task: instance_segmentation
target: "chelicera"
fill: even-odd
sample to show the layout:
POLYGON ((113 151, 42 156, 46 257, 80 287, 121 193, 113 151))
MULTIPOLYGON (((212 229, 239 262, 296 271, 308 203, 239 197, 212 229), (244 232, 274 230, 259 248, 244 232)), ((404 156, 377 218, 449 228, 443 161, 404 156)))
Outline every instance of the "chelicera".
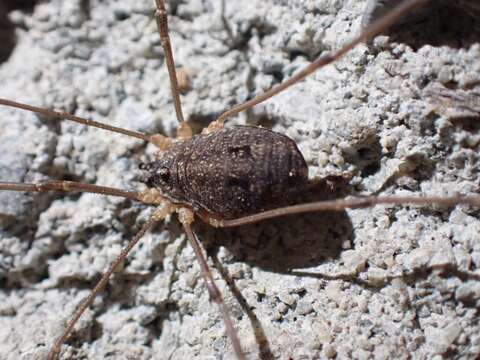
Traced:
POLYGON ((261 95, 224 113, 200 134, 193 136, 183 117, 174 64, 168 33, 167 18, 164 1, 156 0, 156 17, 169 71, 174 102, 179 125, 177 139, 172 139, 159 135, 148 135, 108 126, 64 113, 59 113, 0 98, 0 104, 78 122, 82 124, 101 128, 154 143, 160 150, 158 159, 141 167, 149 173, 147 183, 152 187, 148 191, 138 192, 64 181, 51 181, 36 184, 0 183, 0 189, 18 191, 82 191, 123 197, 155 205, 156 209, 151 219, 147 221, 110 267, 89 295, 80 305, 61 336, 56 340, 49 355, 50 360, 59 357, 62 344, 68 339, 81 315, 91 304, 96 295, 105 287, 110 276, 144 234, 156 223, 176 212, 199 261, 203 277, 212 300, 218 304, 224 320, 226 329, 238 359, 245 358, 229 312, 215 283, 199 243, 191 228, 195 215, 215 227, 237 226, 283 215, 324 210, 340 210, 350 207, 361 207, 384 203, 400 204, 405 203, 426 204, 437 203, 449 205, 463 203, 479 206, 480 200, 476 197, 393 197, 385 198, 373 197, 330 201, 288 206, 290 192, 301 191, 307 182, 307 167, 304 159, 293 141, 283 135, 264 129, 244 126, 229 128, 222 127, 226 120, 231 116, 264 101, 289 87, 323 66, 334 61, 361 42, 367 40, 393 23, 403 14, 423 2, 418 0, 407 1, 399 8, 368 28, 352 41, 335 53, 321 57, 283 83, 261 95))

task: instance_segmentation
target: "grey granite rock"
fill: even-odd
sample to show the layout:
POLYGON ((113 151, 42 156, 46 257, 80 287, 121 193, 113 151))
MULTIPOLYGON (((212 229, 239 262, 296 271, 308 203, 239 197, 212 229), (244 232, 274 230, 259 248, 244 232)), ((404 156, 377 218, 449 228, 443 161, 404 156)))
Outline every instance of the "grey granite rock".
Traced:
MULTIPOLYGON (((452 207, 381 206, 339 213, 295 216, 227 231, 209 229, 199 223, 195 229, 213 257, 214 274, 233 316, 248 359, 381 358, 429 358, 451 356, 475 359, 480 353, 480 328, 478 324, 478 291, 480 280, 480 210, 464 206, 452 207), (234 286, 228 286, 221 274, 227 274, 234 286)), ((454 22, 466 7, 448 12, 423 13, 422 22, 404 22, 400 31, 387 32, 271 100, 240 116, 231 123, 261 124, 293 137, 308 162, 311 179, 348 173, 353 175, 346 194, 419 195, 470 194, 479 192, 480 31, 468 23, 454 22)), ((8 15, 16 36, 9 58, 0 65, 0 96, 64 111, 135 130, 173 135, 176 125, 163 58, 153 16, 153 1, 52 0, 38 3, 29 11, 15 10, 8 15)), ((0 197, 0 359, 42 359, 75 308, 123 246, 152 212, 150 208, 124 200, 93 195, 23 194, 1 192, 0 197)), ((360 31, 366 0, 232 1, 169 1, 171 36, 177 63, 189 75, 190 88, 182 97, 186 116, 198 130, 224 110, 284 80, 325 50, 336 49, 360 31)), ((72 339, 63 347, 65 359, 233 359, 233 353, 216 306, 210 303, 194 256, 174 218, 147 234, 108 286, 82 318, 72 339)), ((36 181, 49 178, 74 180, 129 189, 141 189, 139 163, 153 157, 155 149, 141 141, 1 107, 0 116, 0 173, 2 181, 36 181)))

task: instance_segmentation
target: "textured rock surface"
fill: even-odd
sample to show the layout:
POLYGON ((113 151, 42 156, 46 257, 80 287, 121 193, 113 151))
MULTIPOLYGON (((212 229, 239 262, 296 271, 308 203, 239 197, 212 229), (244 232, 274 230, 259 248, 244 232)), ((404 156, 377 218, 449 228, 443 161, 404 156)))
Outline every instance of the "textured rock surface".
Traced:
MULTIPOLYGON (((432 358, 437 355, 475 358, 480 352, 480 326, 478 321, 480 302, 480 210, 462 206, 452 208, 407 206, 354 210, 335 215, 321 214, 295 216, 229 231, 212 230, 198 224, 197 232, 218 261, 216 267, 233 280, 229 288, 217 270, 213 270, 235 320, 243 346, 250 359, 373 358, 432 358)), ((466 11, 439 7, 364 46, 359 46, 340 61, 324 69, 288 91, 234 120, 240 123, 261 124, 294 138, 307 161, 312 179, 352 172, 354 176, 348 191, 353 194, 467 194, 479 192, 480 32, 466 11)), ((16 26, 16 40, 8 60, 0 65, 0 96, 65 111, 135 130, 173 134, 176 126, 162 54, 152 15, 153 1, 52 0, 9 15, 11 26, 16 26)), ((120 199, 91 195, 27 194, 1 192, 0 197, 0 339, 0 359, 41 359, 68 317, 152 209, 120 199)), ((185 113, 195 127, 202 128, 220 112, 285 79, 323 51, 338 48, 360 30, 365 0, 227 1, 195 1, 172 1, 171 32, 177 64, 189 74, 190 88, 183 97, 185 113)), ((233 358, 217 308, 209 302, 192 250, 187 246, 177 221, 171 219, 146 236, 105 291, 82 318, 72 339, 64 348, 63 358, 160 359, 233 358)), ((0 108, 0 174, 2 181, 35 181, 48 178, 67 179, 126 188, 140 188, 138 164, 152 158, 155 150, 139 141, 68 123, 46 120, 29 113, 0 108)))

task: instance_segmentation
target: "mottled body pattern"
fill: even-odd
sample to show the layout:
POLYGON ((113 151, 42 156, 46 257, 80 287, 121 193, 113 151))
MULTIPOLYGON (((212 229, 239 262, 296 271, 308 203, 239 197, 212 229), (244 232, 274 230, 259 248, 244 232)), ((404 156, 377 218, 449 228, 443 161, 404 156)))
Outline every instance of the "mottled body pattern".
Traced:
POLYGON ((224 219, 231 219, 288 204, 289 200, 294 192, 302 189, 307 182, 308 170, 305 160, 293 140, 281 134, 262 128, 243 126, 236 126, 232 128, 224 128, 208 134, 197 135, 188 140, 174 143, 171 148, 161 154, 161 158, 148 166, 151 173, 149 183, 159 189, 164 195, 175 203, 185 204, 197 210, 203 210, 213 217, 224 219))

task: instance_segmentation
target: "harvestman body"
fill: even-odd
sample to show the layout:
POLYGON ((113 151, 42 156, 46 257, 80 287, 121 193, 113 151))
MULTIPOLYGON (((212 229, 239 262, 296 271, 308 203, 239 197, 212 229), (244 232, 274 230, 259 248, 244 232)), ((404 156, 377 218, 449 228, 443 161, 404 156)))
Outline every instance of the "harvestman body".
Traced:
POLYGON ((308 170, 305 160, 294 142, 286 136, 262 128, 241 126, 230 128, 224 128, 208 134, 202 134, 175 144, 163 154, 159 160, 145 166, 151 175, 148 182, 161 191, 162 195, 175 203, 187 204, 197 211, 204 211, 217 219, 232 219, 286 205, 289 192, 302 189, 307 182, 308 170))
POLYGON ((245 358, 229 312, 214 281, 199 243, 191 229, 195 214, 208 223, 217 227, 237 226, 283 215, 324 210, 341 210, 346 208, 369 206, 376 204, 398 204, 405 203, 426 204, 437 203, 449 205, 463 203, 480 206, 479 197, 374 197, 320 202, 286 207, 291 190, 301 190, 307 182, 307 166, 295 143, 285 136, 265 129, 250 127, 223 128, 223 124, 228 117, 262 102, 289 87, 321 67, 336 60, 359 43, 372 37, 393 23, 403 14, 424 1, 408 0, 388 15, 365 30, 362 34, 335 53, 321 57, 283 83, 263 94, 226 112, 208 126, 200 135, 192 136, 190 129, 183 119, 174 62, 170 45, 164 0, 156 0, 157 10, 155 14, 170 76, 174 105, 179 122, 178 137, 174 140, 158 135, 151 136, 110 126, 64 113, 59 113, 0 98, 0 105, 10 106, 105 129, 151 142, 160 148, 159 159, 141 167, 149 173, 147 184, 153 188, 144 192, 127 191, 111 188, 64 181, 52 181, 34 184, 0 182, 0 189, 18 191, 83 191, 128 198, 157 206, 153 216, 143 226, 102 277, 91 293, 80 305, 61 336, 56 340, 49 355, 49 360, 58 358, 63 343, 68 339, 81 315, 92 303, 94 298, 106 285, 111 275, 148 229, 171 213, 176 212, 199 261, 203 277, 212 300, 218 304, 236 355, 239 360, 245 358))

